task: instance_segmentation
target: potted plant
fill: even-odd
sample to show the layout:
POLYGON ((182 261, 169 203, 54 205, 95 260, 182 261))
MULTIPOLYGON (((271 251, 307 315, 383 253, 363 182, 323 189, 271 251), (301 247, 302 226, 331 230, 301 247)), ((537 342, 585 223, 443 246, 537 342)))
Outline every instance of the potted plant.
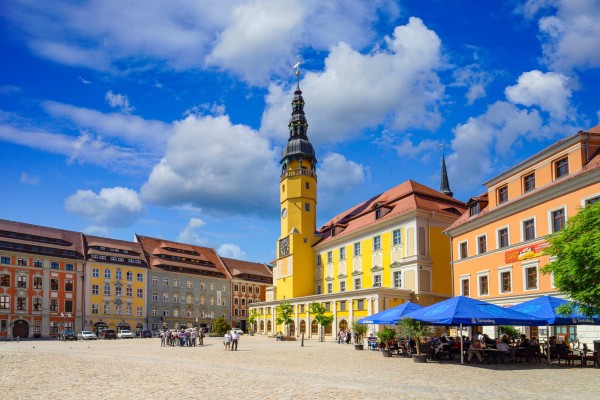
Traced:
POLYGON ((395 330, 390 328, 383 328, 383 329, 378 332, 377 331, 377 336, 382 344, 383 344, 382 349, 382 353, 384 357, 391 357, 391 351, 387 349, 388 342, 393 339, 395 338, 396 334, 395 330))
POLYGON ((363 350, 364 346, 363 342, 363 338, 366 333, 368 329, 368 326, 364 324, 360 324, 357 320, 354 320, 351 325, 352 330, 356 336, 355 343, 355 349, 358 350, 363 350))
POLYGON ((429 327, 425 323, 415 320, 411 318, 402 318, 398 323, 400 329, 401 335, 410 337, 415 339, 416 345, 417 355, 413 355, 414 362, 426 362, 428 355, 422 355, 420 351, 420 344, 421 340, 429 334, 429 327))

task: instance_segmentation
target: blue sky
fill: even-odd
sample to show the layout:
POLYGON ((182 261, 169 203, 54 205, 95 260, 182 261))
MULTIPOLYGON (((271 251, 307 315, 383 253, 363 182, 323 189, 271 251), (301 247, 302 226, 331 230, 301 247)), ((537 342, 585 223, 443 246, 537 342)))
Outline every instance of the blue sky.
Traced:
POLYGON ((445 146, 451 189, 463 201, 484 191, 481 183, 559 139, 599 124, 600 112, 597 90, 600 79, 600 0, 459 1, 328 1, 307 0, 199 1, 129 1, 117 0, 36 2, 16 0, 0 4, 0 169, 3 188, 2 218, 131 240, 135 233, 210 246, 225 256, 261 262, 273 261, 279 229, 278 179, 281 148, 285 145, 295 79, 292 68, 298 58, 303 60, 301 82, 309 125, 308 135, 318 155, 318 221, 320 225, 348 207, 410 179, 437 189, 440 181, 441 145, 445 146))

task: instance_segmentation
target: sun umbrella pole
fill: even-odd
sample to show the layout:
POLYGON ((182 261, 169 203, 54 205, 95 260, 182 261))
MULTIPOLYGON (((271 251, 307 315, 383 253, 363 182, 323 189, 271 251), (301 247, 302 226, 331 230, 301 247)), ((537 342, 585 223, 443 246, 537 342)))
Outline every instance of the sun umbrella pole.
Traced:
POLYGON ((460 340, 461 358, 461 364, 464 364, 464 347, 463 349, 464 343, 462 335, 463 328, 462 327, 462 322, 460 325, 459 340, 460 340))
POLYGON ((549 324, 547 324, 547 331, 546 329, 547 335, 547 344, 546 348, 548 361, 549 366, 551 362, 550 349, 550 337, 549 324))

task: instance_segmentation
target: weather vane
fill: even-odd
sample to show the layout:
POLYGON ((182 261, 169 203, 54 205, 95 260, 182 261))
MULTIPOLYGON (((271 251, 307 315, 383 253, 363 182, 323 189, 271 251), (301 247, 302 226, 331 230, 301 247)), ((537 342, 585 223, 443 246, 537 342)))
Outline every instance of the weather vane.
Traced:
POLYGON ((300 66, 302 62, 303 61, 300 61, 299 57, 297 57, 298 61, 293 67, 294 70, 295 68, 295 74, 297 78, 297 83, 299 87, 300 66))

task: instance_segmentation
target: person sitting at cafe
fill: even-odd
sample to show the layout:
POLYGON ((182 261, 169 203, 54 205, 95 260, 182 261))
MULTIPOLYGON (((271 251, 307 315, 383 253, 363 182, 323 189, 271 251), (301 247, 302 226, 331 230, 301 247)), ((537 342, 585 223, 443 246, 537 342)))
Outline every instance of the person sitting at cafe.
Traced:
POLYGON ((532 337, 528 342, 529 346, 538 346, 539 344, 536 339, 536 337, 532 337))
POLYGON ((506 345, 510 345, 510 340, 506 334, 504 334, 501 339, 502 342, 508 344, 506 345))
POLYGON ((511 353, 509 345, 501 340, 502 339, 497 339, 496 342, 496 349, 497 351, 496 360, 500 360, 500 362, 503 362, 503 357, 507 356, 511 358, 511 353))
POLYGON ((521 334, 520 336, 519 343, 518 343, 520 347, 522 347, 528 344, 528 340, 526 335, 525 334, 521 334))
POLYGON ((478 358, 480 364, 483 360, 483 345, 481 341, 477 340, 472 343, 467 351, 468 357, 467 362, 470 362, 473 357, 474 356, 478 358))
POLYGON ((490 347, 495 345, 495 340, 491 338, 490 338, 488 334, 483 334, 484 339, 484 343, 486 346, 490 346, 490 347))

